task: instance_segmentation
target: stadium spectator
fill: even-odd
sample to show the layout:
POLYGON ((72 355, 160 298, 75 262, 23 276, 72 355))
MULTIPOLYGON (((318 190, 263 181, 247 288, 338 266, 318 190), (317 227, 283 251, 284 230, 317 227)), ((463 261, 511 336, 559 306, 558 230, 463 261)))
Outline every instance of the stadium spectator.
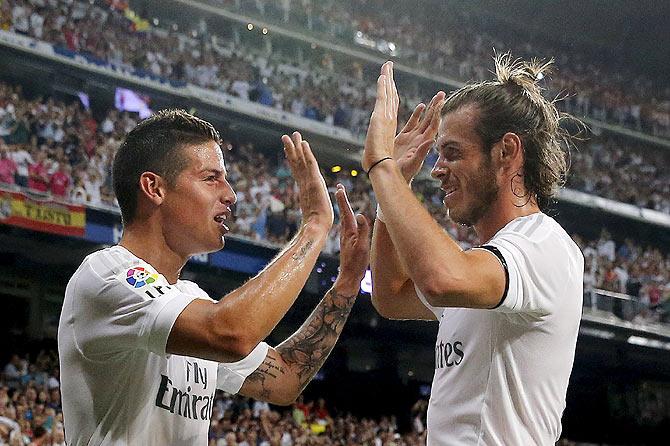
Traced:
POLYGON ((28 170, 29 179, 28 180, 28 189, 39 192, 47 192, 49 189, 50 181, 48 161, 48 153, 45 151, 39 151, 34 162, 29 165, 28 170))
POLYGON ((69 198, 69 194, 72 181, 70 173, 71 171, 69 164, 61 163, 57 163, 57 169, 51 176, 49 190, 53 196, 62 199, 69 198))
POLYGON ((17 170, 17 166, 13 159, 10 156, 11 153, 9 148, 0 137, 0 183, 11 185, 15 184, 15 177, 17 170))

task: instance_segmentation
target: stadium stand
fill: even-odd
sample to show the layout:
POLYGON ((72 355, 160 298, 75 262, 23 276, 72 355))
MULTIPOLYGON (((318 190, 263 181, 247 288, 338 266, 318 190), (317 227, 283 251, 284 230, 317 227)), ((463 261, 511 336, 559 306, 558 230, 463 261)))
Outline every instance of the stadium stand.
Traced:
MULTIPOLYGON (((21 88, 0 84, 0 128, 6 129, 0 140, 0 184, 13 185, 75 203, 118 208, 115 204, 111 184, 111 160, 123 136, 138 120, 129 114, 110 109, 100 124, 79 103, 66 104, 45 97, 30 101, 21 96, 21 88)), ((238 198, 232 233, 279 245, 286 242, 295 233, 299 220, 296 191, 287 166, 283 161, 272 160, 255 151, 252 143, 245 142, 226 153, 230 180, 235 186, 238 198)), ((670 257, 656 249, 640 246, 629 240, 617 247, 606 234, 598 240, 583 240, 576 235, 589 260, 587 292, 596 289, 629 294, 640 300, 642 304, 634 316, 657 320, 665 319, 665 303, 670 297, 663 294, 662 287, 670 281, 670 257)), ((436 219, 467 249, 477 243, 474 234, 449 221, 443 210, 441 192, 433 187, 428 180, 417 184, 416 191, 436 219)), ((365 176, 329 175, 329 187, 332 193, 338 180, 349 187, 353 209, 373 219, 376 202, 365 176)), ((337 225, 331 234, 326 251, 331 254, 337 254, 338 235, 337 225)), ((650 200, 654 196, 667 200, 668 195, 658 193, 654 176, 644 176, 649 180, 650 200)), ((595 151, 599 160, 610 159, 613 155, 601 148, 595 151)), ((619 176, 617 182, 623 188, 641 187, 639 182, 632 181, 626 186, 619 176)), ((610 176, 614 175, 614 167, 621 163, 602 161, 600 165, 611 165, 610 176)), ((600 186, 602 180, 585 175, 590 179, 600 186)), ((640 170, 645 169, 637 162, 632 162, 640 170)), ((613 154, 624 155, 612 149, 613 154)), ((588 174, 588 170, 584 168, 581 173, 588 174)))
POLYGON ((346 45, 369 48, 396 57, 409 65, 427 67, 429 71, 462 80, 483 79, 490 68, 491 48, 507 48, 519 57, 532 57, 538 54, 551 54, 558 64, 558 71, 552 80, 553 85, 550 90, 559 95, 568 94, 561 106, 569 112, 647 132, 666 138, 670 136, 670 90, 662 82, 631 70, 623 71, 616 65, 616 72, 606 60, 599 60, 573 43, 560 47, 537 35, 524 31, 500 35, 506 24, 501 19, 455 4, 445 9, 434 9, 442 25, 438 27, 430 25, 435 18, 432 14, 410 18, 411 11, 399 9, 393 1, 369 2, 347 1, 286 1, 282 2, 262 1, 247 2, 226 0, 203 1, 276 23, 296 28, 329 38, 336 38, 346 45), (432 29, 431 34, 425 34, 424 29, 432 29))

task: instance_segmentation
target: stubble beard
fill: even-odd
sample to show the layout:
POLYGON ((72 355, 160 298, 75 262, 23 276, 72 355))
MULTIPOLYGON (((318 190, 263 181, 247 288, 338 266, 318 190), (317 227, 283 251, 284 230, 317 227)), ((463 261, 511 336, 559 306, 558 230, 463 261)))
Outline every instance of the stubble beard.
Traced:
POLYGON ((466 186, 466 190, 470 191, 474 201, 472 205, 462 211, 462 213, 454 213, 453 209, 447 208, 447 213, 450 219, 458 224, 471 227, 478 223, 489 211, 498 198, 499 188, 495 180, 495 175, 489 161, 482 166, 478 173, 466 186))

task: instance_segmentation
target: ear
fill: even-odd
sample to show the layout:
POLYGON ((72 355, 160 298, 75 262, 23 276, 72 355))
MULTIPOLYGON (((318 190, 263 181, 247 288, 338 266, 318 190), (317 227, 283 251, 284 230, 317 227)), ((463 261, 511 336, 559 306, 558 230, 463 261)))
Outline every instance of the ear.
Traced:
POLYGON ((155 206, 160 206, 165 198, 166 186, 164 179, 156 173, 147 171, 141 174, 139 181, 139 186, 141 195, 148 200, 155 206))
POLYGON ((504 134, 500 141, 498 142, 495 155, 498 159, 499 165, 503 170, 511 172, 516 172, 522 169, 524 161, 524 150, 522 141, 516 133, 509 132, 504 134))

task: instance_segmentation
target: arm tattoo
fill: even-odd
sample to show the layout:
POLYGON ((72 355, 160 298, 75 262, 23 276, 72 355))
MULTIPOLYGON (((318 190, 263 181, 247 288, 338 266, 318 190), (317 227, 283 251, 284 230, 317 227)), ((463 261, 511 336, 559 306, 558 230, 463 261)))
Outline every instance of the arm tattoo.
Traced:
POLYGON ((321 367, 332 350, 344 326, 357 296, 344 296, 331 289, 327 293, 299 330, 276 348, 284 361, 297 375, 301 388, 306 385, 321 367))
POLYGON ((258 398, 269 401, 273 393, 273 388, 288 374, 294 374, 297 379, 302 390, 322 366, 337 341, 357 296, 344 296, 331 289, 327 293, 299 330, 276 348, 276 352, 269 351, 263 363, 245 379, 251 384, 256 384, 260 387, 258 398), (277 356, 281 356, 281 362, 277 356))
POLYGON ((293 254, 292 259, 296 261, 302 261, 305 257, 308 251, 314 243, 313 240, 308 240, 300 249, 297 253, 293 254))
POLYGON ((259 396, 264 400, 269 400, 271 395, 270 383, 266 383, 266 380, 278 379, 280 377, 286 374, 286 370, 278 362, 274 352, 269 351, 263 363, 251 374, 245 379, 251 383, 258 383, 261 389, 259 396))

